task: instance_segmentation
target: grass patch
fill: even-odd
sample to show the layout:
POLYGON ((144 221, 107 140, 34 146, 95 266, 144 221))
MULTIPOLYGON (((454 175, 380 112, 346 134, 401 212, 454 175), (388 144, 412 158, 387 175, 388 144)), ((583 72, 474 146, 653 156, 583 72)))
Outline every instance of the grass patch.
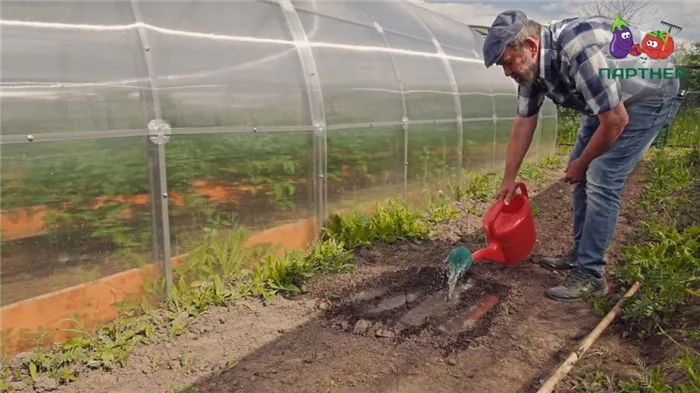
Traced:
MULTIPOLYGON (((677 350, 673 360, 649 366, 639 362, 640 378, 620 379, 606 370, 599 369, 578 378, 574 385, 574 392, 606 393, 611 392, 638 393, 673 393, 700 392, 700 355, 696 350, 700 332, 697 322, 700 315, 697 299, 700 295, 700 227, 695 223, 680 230, 677 226, 681 208, 693 203, 684 192, 698 186, 700 171, 700 147, 678 152, 664 148, 649 152, 651 172, 646 182, 642 199, 639 203, 640 211, 647 220, 643 221, 637 237, 640 243, 623 248, 624 265, 615 268, 611 274, 622 282, 624 291, 636 282, 641 282, 641 287, 634 299, 623 307, 619 317, 643 340, 659 335, 677 350)), ((610 305, 595 302, 596 311, 601 312, 608 310, 610 305)))
POLYGON ((700 108, 687 107, 689 108, 682 108, 676 116, 669 128, 665 130, 661 139, 664 146, 696 146, 700 145, 700 117, 700 108))
POLYGON ((351 248, 370 245, 379 242, 392 244, 397 241, 407 241, 421 239, 427 237, 429 230, 428 217, 410 208, 406 202, 392 199, 385 203, 379 203, 372 214, 367 214, 357 209, 346 216, 335 214, 331 216, 325 229, 324 239, 337 239, 351 248))

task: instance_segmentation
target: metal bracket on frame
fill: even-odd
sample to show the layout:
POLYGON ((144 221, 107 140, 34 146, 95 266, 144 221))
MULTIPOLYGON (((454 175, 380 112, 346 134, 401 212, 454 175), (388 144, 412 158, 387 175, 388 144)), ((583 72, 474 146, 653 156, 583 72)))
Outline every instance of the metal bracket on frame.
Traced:
POLYGON ((165 121, 161 119, 152 119, 148 124, 149 136, 149 140, 153 143, 157 145, 161 145, 165 144, 170 140, 172 131, 170 125, 165 121))
POLYGON ((326 127, 324 123, 322 122, 318 122, 320 123, 315 123, 313 128, 313 132, 315 136, 324 136, 326 133, 326 127))

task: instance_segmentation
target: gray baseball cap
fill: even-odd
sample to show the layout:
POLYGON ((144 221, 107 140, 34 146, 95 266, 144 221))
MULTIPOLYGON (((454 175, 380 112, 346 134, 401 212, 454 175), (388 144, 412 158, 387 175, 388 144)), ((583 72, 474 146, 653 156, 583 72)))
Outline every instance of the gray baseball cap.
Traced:
POLYGON ((522 11, 516 10, 507 10, 498 15, 489 29, 485 39, 483 48, 484 62, 487 68, 491 67, 502 55, 505 50, 507 45, 517 36, 524 27, 528 19, 522 11))

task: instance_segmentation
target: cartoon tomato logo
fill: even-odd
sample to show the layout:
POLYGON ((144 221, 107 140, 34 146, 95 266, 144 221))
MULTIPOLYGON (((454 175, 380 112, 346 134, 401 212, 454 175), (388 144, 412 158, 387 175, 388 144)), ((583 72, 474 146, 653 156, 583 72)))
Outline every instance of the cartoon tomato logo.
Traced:
POLYGON ((647 55, 650 59, 665 59, 673 53, 675 45, 673 39, 668 32, 658 30, 657 31, 651 32, 645 35, 641 42, 641 51, 647 55))

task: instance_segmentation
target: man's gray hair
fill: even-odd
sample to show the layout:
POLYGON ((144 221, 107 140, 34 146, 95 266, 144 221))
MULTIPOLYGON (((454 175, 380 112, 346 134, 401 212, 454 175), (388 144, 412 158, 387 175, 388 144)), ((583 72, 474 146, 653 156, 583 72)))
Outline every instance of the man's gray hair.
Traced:
POLYGON ((533 38, 539 40, 542 28, 541 24, 533 20, 528 19, 525 23, 525 25, 518 35, 514 38, 512 42, 508 44, 508 46, 518 51, 520 51, 524 46, 525 42, 527 38, 533 38))

